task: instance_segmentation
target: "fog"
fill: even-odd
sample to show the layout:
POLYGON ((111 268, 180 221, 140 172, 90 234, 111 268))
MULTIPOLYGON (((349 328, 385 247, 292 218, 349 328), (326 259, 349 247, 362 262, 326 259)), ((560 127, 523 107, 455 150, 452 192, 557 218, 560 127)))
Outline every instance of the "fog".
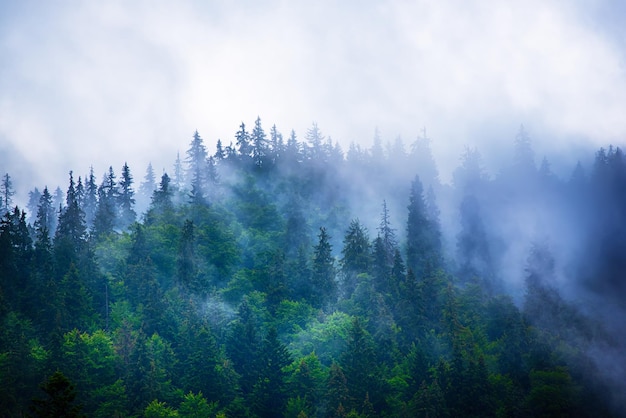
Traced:
MULTIPOLYGON (((624 411, 624 369, 626 342, 623 337, 625 244, 624 193, 626 159, 610 145, 623 146, 626 136, 625 7, 618 2, 521 2, 490 4, 483 2, 361 2, 358 6, 324 1, 306 5, 284 1, 252 2, 128 2, 39 4, 28 1, 0 6, 0 174, 10 173, 16 193, 14 201, 24 208, 32 188, 66 189, 69 170, 84 179, 92 166, 98 184, 110 165, 119 177, 123 163, 129 163, 138 192, 150 162, 157 181, 165 171, 173 177, 177 152, 184 159, 196 130, 213 156, 218 138, 227 147, 242 123, 251 131, 258 116, 267 134, 274 123, 286 143, 292 128, 302 146, 296 160, 285 159, 271 175, 244 173, 250 155, 228 157, 218 166, 221 195, 207 197, 225 204, 258 201, 242 194, 256 193, 287 221, 295 219, 310 250, 321 226, 328 229, 334 259, 339 262, 348 220, 358 218, 373 240, 379 231, 384 201, 403 256, 408 252, 407 221, 410 189, 417 174, 431 221, 441 230, 441 268, 459 289, 467 289, 478 276, 487 294, 508 294, 531 326, 552 332, 584 353, 586 363, 567 358, 563 362, 593 374, 608 391, 607 404, 619 413, 624 411), (316 146, 308 138, 312 126, 320 127, 322 146, 316 146), (295 181, 289 193, 273 181, 295 181), (299 180, 308 187, 308 196, 294 186, 299 180), (307 153, 322 150, 328 154, 318 160, 307 153), (555 315, 542 308, 542 303, 559 311, 555 315), (584 173, 574 170, 579 161, 584 173)), ((256 225, 242 216, 245 209, 228 207, 234 244, 241 250, 241 272, 257 267, 263 249, 272 245, 256 237, 256 225)), ((203 315, 218 312, 220 328, 237 316, 237 308, 213 295, 205 299, 203 315)), ((258 285, 237 288, 238 277, 219 277, 228 297, 258 285)), ((185 204, 191 190, 189 175, 175 204, 185 204)), ((203 267, 211 280, 221 274, 210 259, 203 267)), ((137 201, 140 216, 149 207, 150 191, 137 201)), ((353 288, 336 303, 340 312, 350 298, 353 288)), ((262 228, 273 239, 283 225, 262 228)), ((119 260, 113 256, 102 264, 111 271, 119 260)), ((287 256, 296 259, 295 246, 287 256)))
POLYGON ((427 126, 443 181, 448 182, 463 145, 482 146, 485 162, 494 173, 508 141, 522 122, 533 133, 538 154, 559 154, 570 162, 580 158, 581 149, 617 142, 625 133, 626 80, 624 76, 624 40, 619 2, 516 2, 504 4, 473 2, 362 2, 357 6, 326 1, 306 5, 283 1, 244 3, 187 1, 147 3, 109 2, 102 4, 63 2, 48 4, 27 1, 0 5, 0 143, 2 172, 27 171, 30 177, 20 175, 20 191, 52 181, 63 185, 69 167, 81 173, 93 165, 98 176, 110 165, 120 168, 126 159, 137 174, 151 161, 157 173, 172 169, 171 155, 184 149, 196 128, 210 145, 220 138, 227 145, 240 122, 262 117, 266 125, 277 122, 280 131, 304 133, 313 120, 346 150, 352 141, 370 147, 376 126, 386 140, 401 136, 409 143, 427 126))

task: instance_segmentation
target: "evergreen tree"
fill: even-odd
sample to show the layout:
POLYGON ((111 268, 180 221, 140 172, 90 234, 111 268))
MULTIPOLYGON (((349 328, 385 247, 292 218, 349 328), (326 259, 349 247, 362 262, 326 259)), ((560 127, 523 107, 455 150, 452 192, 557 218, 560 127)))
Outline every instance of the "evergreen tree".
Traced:
POLYGON ((216 151, 214 155, 214 157, 217 163, 218 163, 224 160, 227 156, 222 144, 221 139, 218 139, 217 142, 216 147, 216 151))
POLYGON ((237 150, 241 161, 246 162, 251 156, 252 152, 252 148, 250 134, 246 130, 245 124, 242 122, 240 126, 240 130, 235 134, 237 150))
POLYGON ((310 160, 314 162, 320 163, 324 162, 326 158, 322 144, 323 144, 324 137, 318 127, 316 122, 313 122, 312 127, 308 129, 305 137, 308 143, 308 150, 307 155, 310 160))
POLYGON ((140 184, 139 191, 139 199, 141 203, 141 207, 145 209, 151 201, 154 192, 157 188, 156 177, 151 163, 149 163, 147 167, 143 182, 140 184))
POLYGON ((258 320, 247 299, 245 297, 238 310, 237 318, 231 326, 227 347, 229 358, 233 361, 234 369, 240 376, 240 383, 241 389, 245 395, 251 394, 259 378, 259 367, 257 360, 261 346, 261 341, 258 331, 258 320))
POLYGON ((203 140, 200 136, 196 130, 187 152, 187 176, 191 190, 190 195, 192 203, 200 203, 204 202, 205 190, 207 183, 207 152, 203 140))
POLYGON ((282 134, 277 130, 276 125, 273 125, 270 131, 270 146, 269 144, 271 154, 270 161, 272 165, 276 165, 280 159, 284 156, 285 146, 282 134))
POLYGON ((322 307, 335 301, 337 292, 337 285, 335 279, 335 274, 334 259, 332 256, 332 247, 329 241, 330 238, 327 233, 325 228, 321 226, 320 231, 318 244, 314 248, 314 252, 312 264, 311 280, 312 284, 312 290, 310 298, 312 304, 317 307, 322 307))
POLYGON ((28 216, 31 221, 35 218, 40 200, 42 194, 36 186, 32 191, 29 192, 28 197, 28 201, 27 206, 28 216))
POLYGON ((136 219, 136 212, 134 211, 135 199, 134 197, 135 193, 132 187, 133 182, 133 178, 126 162, 122 169, 122 178, 119 183, 120 189, 118 197, 119 207, 119 219, 118 223, 120 228, 123 230, 127 229, 136 219))
POLYGON ((12 209, 13 201, 12 197, 16 194, 13 188, 13 184, 11 178, 7 172, 2 178, 2 182, 0 184, 0 209, 2 212, 2 214, 9 213, 12 209))
POLYGON ((63 373, 57 371, 47 379, 40 387, 47 395, 45 399, 34 399, 32 405, 32 410, 38 418, 52 418, 63 417, 72 418, 85 416, 81 413, 82 405, 75 403, 77 393, 75 387, 63 373))
POLYGON ((90 167, 90 172, 88 177, 86 177, 85 193, 84 195, 82 208, 85 215, 85 219, 87 229, 92 229, 97 209, 98 201, 98 187, 96 183, 96 178, 94 174, 93 167, 90 167))
POLYGON ((416 277, 421 278, 440 267, 441 263, 441 249, 440 234, 436 222, 429 218, 428 209, 427 205, 424 199, 422 185, 418 176, 416 176, 411 186, 409 209, 407 227, 407 268, 411 269, 415 273, 416 277))
POLYGON ((66 206, 59 215, 58 226, 55 238, 55 245, 63 245, 62 241, 66 241, 66 244, 74 248, 74 250, 81 248, 85 242, 86 236, 86 227, 83 213, 78 204, 73 177, 71 170, 69 174, 70 180, 66 197, 66 206))
POLYGON ((180 158, 180 154, 181 153, 177 152, 177 156, 174 164, 173 171, 173 185, 177 190, 181 190, 184 186, 184 175, 183 166, 180 158))
POLYGON ((113 232, 118 221, 117 204, 119 198, 119 194, 115 177, 112 167, 109 167, 109 172, 105 176, 101 184, 98 188, 98 202, 94 218, 92 229, 92 235, 97 238, 104 236, 113 232))
POLYGON ((375 395, 379 398, 383 396, 378 380, 383 377, 378 375, 379 371, 377 369, 374 342, 371 336, 363 326, 359 318, 355 318, 352 322, 347 339, 347 346, 340 360, 341 367, 346 377, 346 384, 350 399, 349 404, 344 406, 357 409, 365 401, 366 394, 375 395))
POLYGON ((287 400, 286 375, 285 367, 293 361, 285 345, 278 340, 278 335, 275 327, 271 327, 263 340, 258 358, 259 362, 259 379, 255 384, 252 397, 253 409, 260 417, 274 417, 284 411, 287 400))
POLYGON ((38 205, 36 218, 34 225, 36 232, 36 237, 38 242, 42 242, 49 241, 55 232, 56 224, 56 213, 53 206, 52 197, 49 192, 47 186, 45 186, 42 194, 41 194, 38 205))
POLYGON ((370 264, 370 246, 366 228, 362 227, 358 219, 351 221, 350 225, 344 237, 342 253, 341 266, 344 282, 344 291, 346 296, 349 297, 357 286, 357 276, 361 273, 368 273, 370 264))
POLYGON ((261 125, 261 120, 258 116, 251 134, 252 156, 253 161, 254 165, 258 168, 262 168, 268 152, 267 139, 266 135, 261 125))

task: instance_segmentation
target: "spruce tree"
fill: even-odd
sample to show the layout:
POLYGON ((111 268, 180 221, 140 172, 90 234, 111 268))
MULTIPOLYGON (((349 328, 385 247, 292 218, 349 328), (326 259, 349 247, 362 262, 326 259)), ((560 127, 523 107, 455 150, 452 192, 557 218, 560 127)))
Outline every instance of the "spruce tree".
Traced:
POLYGON ((330 238, 324 227, 320 227, 320 231, 318 244, 314 248, 311 276, 312 292, 310 299, 312 304, 317 307, 322 307, 336 300, 337 292, 337 285, 335 279, 335 273, 334 259, 332 256, 332 246, 329 242, 330 238))

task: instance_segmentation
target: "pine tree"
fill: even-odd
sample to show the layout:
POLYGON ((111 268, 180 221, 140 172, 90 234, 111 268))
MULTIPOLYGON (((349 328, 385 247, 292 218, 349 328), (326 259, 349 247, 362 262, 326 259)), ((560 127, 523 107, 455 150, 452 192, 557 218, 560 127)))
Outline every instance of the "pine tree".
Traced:
POLYGON ((83 213, 78 204, 73 176, 71 170, 69 174, 70 180, 66 197, 66 206, 59 215, 58 226, 55 237, 55 241, 64 240, 75 249, 81 248, 85 242, 86 236, 86 227, 83 213))
POLYGON ((262 168, 267 155, 267 138, 265 133, 261 125, 261 120, 258 116, 251 134, 252 152, 252 157, 254 165, 258 168, 262 168))
POLYGON ((359 274, 364 273, 368 273, 371 259, 370 254, 370 246, 366 228, 362 227, 358 219, 352 220, 344 238, 342 253, 341 266, 344 282, 344 290, 346 297, 349 297, 357 286, 356 279, 359 274))
POLYGON ((37 210, 41 196, 41 193, 36 186, 32 191, 29 192, 28 197, 27 210, 29 219, 31 220, 35 218, 37 213, 37 210))
POLYGON ((139 198, 141 203, 140 207, 147 208, 151 201, 154 192, 157 188, 156 179, 154 171, 151 163, 149 163, 147 167, 143 182, 140 184, 139 191, 139 198))
POLYGON ((374 342, 371 336, 363 326, 359 317, 353 319, 347 339, 347 346, 340 360, 341 367, 346 376, 348 392, 350 399, 349 405, 343 405, 353 408, 358 408, 366 397, 366 394, 381 396, 380 389, 377 380, 379 378, 377 369, 374 342))
POLYGON ((94 174, 93 167, 90 167, 90 172, 88 177, 86 177, 85 194, 84 193, 83 203, 82 207, 85 214, 85 220, 87 228, 90 229, 92 228, 96 213, 98 204, 98 186, 96 183, 96 178, 94 174))
POLYGON ((252 397, 252 402, 256 413, 261 417, 274 417, 281 414, 284 410, 287 402, 286 373, 284 368, 292 362, 291 356, 285 345, 278 340, 278 335, 275 327, 271 327, 269 330, 262 343, 258 358, 259 378, 255 384, 252 397))
POLYGON ((214 157, 217 162, 218 163, 222 161, 227 157, 226 152, 223 147, 221 139, 218 139, 216 145, 216 151, 214 155, 214 157))
POLYGON ((324 151, 322 146, 324 137, 318 127, 316 122, 313 122, 312 127, 308 129, 305 137, 308 143, 308 150, 307 155, 309 159, 315 162, 320 163, 326 160, 324 151))
POLYGON ((177 156, 174 165, 173 170, 173 185, 177 190, 181 190, 184 186, 184 175, 183 166, 181 161, 179 152, 177 152, 177 156))
POLYGON ((411 186, 409 209, 407 227, 407 268, 412 269, 418 279, 419 279, 439 268, 441 264, 441 246, 440 235, 437 222, 429 218, 428 208, 424 199, 422 185, 418 176, 416 176, 411 186))
POLYGON ((134 210, 135 200, 134 195, 135 193, 132 186, 133 182, 133 178, 126 162, 122 169, 122 178, 119 183, 120 189, 118 197, 119 215, 118 226, 123 230, 127 229, 136 219, 136 213, 134 210))
POLYGON ((36 416, 42 418, 52 418, 63 417, 72 418, 85 417, 81 412, 82 405, 75 403, 77 393, 75 387, 63 373, 57 371, 52 375, 41 385, 41 389, 47 394, 46 398, 33 400, 32 409, 36 416))
POLYGON ((328 303, 332 303, 336 299, 337 289, 337 285, 335 279, 335 274, 334 259, 332 256, 332 247, 329 241, 330 239, 324 227, 320 227, 320 231, 318 244, 314 248, 311 277, 312 285, 311 303, 317 307, 323 307, 328 303))
POLYGON ((34 225, 36 232, 36 237, 38 242, 42 242, 49 241, 52 236, 54 235, 56 226, 56 213, 53 206, 52 197, 49 192, 47 186, 45 186, 42 194, 41 194, 38 205, 36 218, 34 225))
POLYGON ((97 238, 104 236, 113 232, 117 225, 119 220, 118 206, 119 196, 120 196, 115 174, 112 167, 110 166, 107 174, 105 174, 102 182, 98 189, 98 202, 92 229, 92 235, 97 238))
POLYGON ((187 165, 187 176, 191 190, 190 192, 190 196, 192 203, 203 203, 207 184, 207 168, 206 164, 207 160, 207 152, 203 140, 196 130, 187 152, 187 156, 186 161, 187 165))
POLYGON ((0 184, 0 209, 2 214, 11 212, 13 203, 13 199, 12 199, 15 194, 15 192, 13 188, 13 184, 11 178, 7 172, 2 178, 2 182, 0 184))
POLYGON ((259 367, 257 360, 261 346, 261 341, 258 331, 257 317, 249 303, 247 298, 244 298, 238 309, 237 318, 232 325, 228 338, 227 351, 229 358, 233 361, 234 369, 240 376, 240 385, 244 395, 251 394, 255 385, 259 378, 259 367))
POLYGON ((248 161, 251 156, 252 150, 252 146, 250 143, 250 136, 246 129, 245 124, 242 122, 240 126, 240 130, 235 134, 237 148, 240 160, 244 162, 248 161))

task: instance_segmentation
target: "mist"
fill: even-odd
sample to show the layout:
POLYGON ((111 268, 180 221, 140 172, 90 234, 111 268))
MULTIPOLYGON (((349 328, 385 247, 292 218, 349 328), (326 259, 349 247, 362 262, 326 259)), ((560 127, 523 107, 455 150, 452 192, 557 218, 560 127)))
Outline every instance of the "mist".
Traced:
POLYGON ((261 416, 268 411, 321 417, 334 413, 405 415, 427 410, 474 416, 539 414, 552 407, 541 391, 557 387, 566 413, 626 415, 626 342, 624 338, 626 234, 625 186, 626 91, 623 7, 619 2, 529 2, 501 5, 478 2, 366 2, 356 6, 325 1, 303 6, 279 0, 252 4, 184 1, 174 4, 34 4, 0 4, 0 174, 11 176, 11 195, 3 182, 0 267, 0 320, 7 331, 0 335, 0 354, 25 353, 13 370, 19 381, 1 380, 12 392, 1 404, 16 414, 26 411, 40 384, 58 368, 76 385, 87 412, 145 414, 151 408, 185 409, 194 393, 215 413, 261 416), (78 344, 101 344, 109 355, 67 363, 78 344), (478 412, 454 388, 466 386, 486 394, 478 412), (79 372, 95 358, 106 372, 91 380, 79 372), (263 397, 265 377, 276 380, 278 405, 263 397), (98 406, 98 393, 118 394, 119 405, 98 406), (141 363, 153 361, 160 373, 146 374, 141 363), (137 385, 144 381, 152 384, 149 394, 137 385), (380 378, 360 374, 370 367, 380 378), (208 357, 209 368, 193 361, 208 357))

